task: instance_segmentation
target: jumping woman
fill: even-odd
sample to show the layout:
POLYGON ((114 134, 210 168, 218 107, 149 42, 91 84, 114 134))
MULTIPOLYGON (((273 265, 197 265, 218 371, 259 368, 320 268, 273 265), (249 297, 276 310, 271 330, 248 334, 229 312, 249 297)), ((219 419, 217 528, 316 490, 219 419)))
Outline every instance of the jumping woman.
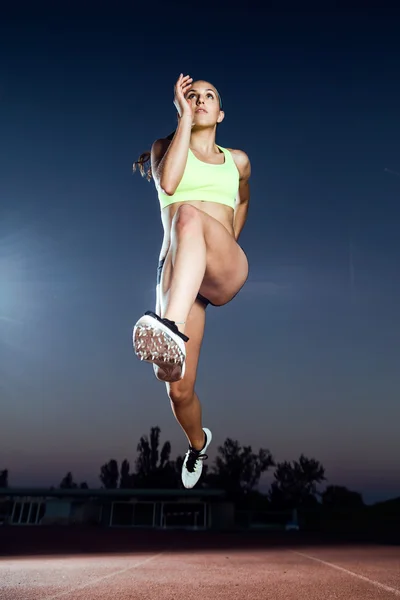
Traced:
POLYGON ((231 301, 245 283, 248 275, 248 262, 244 252, 237 242, 247 217, 249 198, 250 160, 243 151, 223 148, 216 144, 216 128, 224 119, 221 99, 217 89, 206 81, 194 81, 181 73, 175 86, 174 104, 178 113, 177 130, 167 138, 155 140, 150 152, 142 154, 135 164, 149 180, 153 177, 159 198, 164 235, 157 272, 156 305, 155 313, 149 310, 136 323, 133 333, 134 350, 139 358, 152 363, 156 377, 165 382, 173 413, 184 431, 189 442, 182 469, 182 483, 187 488, 192 488, 200 478, 207 449, 212 439, 211 430, 202 427, 201 405, 195 390, 196 374, 205 325, 206 305, 221 306, 231 301), (151 159, 151 167, 146 172, 145 165, 151 159))

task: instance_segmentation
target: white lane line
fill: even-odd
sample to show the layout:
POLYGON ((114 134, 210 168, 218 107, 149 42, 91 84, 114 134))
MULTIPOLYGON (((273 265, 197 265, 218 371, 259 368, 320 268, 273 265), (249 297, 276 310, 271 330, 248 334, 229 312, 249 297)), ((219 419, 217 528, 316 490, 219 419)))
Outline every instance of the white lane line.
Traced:
POLYGON ((310 555, 295 551, 290 551, 293 553, 308 559, 322 564, 340 571, 348 575, 352 576, 370 584, 378 588, 391 593, 395 595, 400 597, 400 590, 383 584, 375 580, 370 579, 366 577, 356 573, 348 570, 336 564, 319 559, 310 555))
POLYGON ((134 569, 147 563, 164 554, 167 550, 161 552, 135 564, 128 567, 100 577, 98 577, 85 584, 82 584, 72 589, 65 591, 57 593, 52 596, 43 596, 43 600, 55 600, 64 596, 71 595, 76 592, 97 584, 105 580, 129 571, 134 569))

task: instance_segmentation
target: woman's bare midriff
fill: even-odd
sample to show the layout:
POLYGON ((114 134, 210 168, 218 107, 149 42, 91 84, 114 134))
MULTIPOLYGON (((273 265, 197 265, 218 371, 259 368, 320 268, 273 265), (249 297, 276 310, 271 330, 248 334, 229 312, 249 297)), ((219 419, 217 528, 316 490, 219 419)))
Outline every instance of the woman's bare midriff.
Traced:
POLYGON ((214 202, 204 201, 190 201, 175 203, 164 208, 161 212, 161 217, 164 230, 164 236, 160 254, 160 259, 164 258, 168 251, 170 244, 170 236, 172 220, 179 207, 184 204, 189 204, 214 218, 223 225, 232 236, 234 236, 233 222, 234 218, 234 210, 228 206, 214 202))

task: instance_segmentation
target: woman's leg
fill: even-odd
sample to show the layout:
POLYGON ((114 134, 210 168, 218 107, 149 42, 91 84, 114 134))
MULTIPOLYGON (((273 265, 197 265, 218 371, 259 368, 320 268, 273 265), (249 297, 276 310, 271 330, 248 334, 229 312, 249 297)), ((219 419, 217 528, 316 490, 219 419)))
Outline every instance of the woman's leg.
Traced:
MULTIPOLYGON (((211 430, 202 427, 202 412, 200 402, 195 390, 198 362, 203 338, 205 323, 205 305, 197 300, 193 305, 187 321, 187 331, 190 337, 187 346, 186 373, 180 381, 166 384, 168 395, 170 399, 171 407, 176 419, 184 431, 189 443, 189 449, 185 457, 182 467, 182 481, 185 487, 190 488, 196 484, 202 473, 203 460, 208 457, 205 453, 212 438, 211 430)), ((163 315, 162 304, 163 296, 160 286, 157 286, 157 292, 156 313, 163 315)), ((158 367, 154 366, 157 375, 158 367)))
POLYGON ((186 335, 186 324, 191 309, 199 292, 215 305, 221 305, 230 301, 246 281, 248 273, 247 259, 243 251, 224 226, 212 217, 190 205, 181 205, 174 217, 171 234, 171 246, 166 256, 161 278, 161 284, 163 299, 162 307, 163 317, 149 311, 135 324, 133 335, 133 341, 136 354, 140 359, 159 365, 160 379, 167 382, 176 382, 184 377, 186 365, 186 344, 191 337, 186 335))
MULTIPOLYGON (((202 414, 200 402, 194 388, 196 380, 199 357, 205 328, 206 310, 203 302, 195 301, 190 311, 186 325, 189 340, 186 344, 186 367, 184 377, 179 381, 166 383, 167 392, 170 399, 171 407, 175 417, 185 433, 189 443, 192 447, 200 450, 204 444, 204 432, 202 428, 202 414)), ((156 288, 156 313, 163 318, 168 292, 164 293, 160 284, 156 288)), ((154 365, 155 376, 160 377, 159 366, 154 365)))
POLYGON ((205 275, 206 267, 206 246, 202 221, 199 217, 197 209, 189 205, 183 205, 178 210, 173 219, 171 233, 171 244, 165 260, 163 272, 163 288, 166 289, 165 280, 167 280, 169 291, 165 307, 164 318, 174 321, 181 332, 185 333, 187 319, 205 275))
POLYGON ((168 287, 169 291, 165 306, 164 317, 175 322, 179 330, 186 335, 186 322, 191 308, 199 291, 214 304, 223 304, 229 301, 237 292, 244 283, 247 277, 248 269, 247 260, 242 249, 221 223, 190 205, 181 205, 176 213, 172 226, 171 246, 166 257, 163 273, 164 280, 162 287, 166 289, 165 280, 168 281, 168 287))
POLYGON ((195 301, 188 316, 186 329, 189 336, 189 340, 186 345, 186 369, 184 377, 180 381, 172 382, 166 384, 168 394, 175 417, 185 433, 189 443, 189 448, 185 455, 183 463, 181 476, 183 484, 186 488, 192 488, 198 481, 201 475, 203 467, 203 461, 208 458, 206 451, 212 439, 211 430, 202 427, 202 412, 200 402, 194 388, 196 379, 197 370, 205 323, 205 308, 201 302, 195 301))
POLYGON ((188 317, 186 326, 186 330, 189 340, 186 345, 186 367, 184 377, 179 381, 166 384, 168 395, 171 403, 171 407, 176 419, 185 433, 191 447, 200 450, 203 448, 205 439, 202 427, 202 414, 200 402, 194 388, 196 379, 199 357, 203 338, 205 323, 205 308, 201 303, 196 301, 193 305, 188 317))

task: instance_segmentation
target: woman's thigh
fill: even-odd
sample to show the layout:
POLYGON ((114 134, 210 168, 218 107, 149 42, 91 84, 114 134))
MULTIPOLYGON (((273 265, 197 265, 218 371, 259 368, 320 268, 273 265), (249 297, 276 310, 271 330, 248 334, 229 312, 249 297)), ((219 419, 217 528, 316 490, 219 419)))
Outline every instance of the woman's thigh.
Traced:
POLYGON ((214 304, 221 305, 230 301, 238 292, 244 284, 248 276, 248 263, 247 258, 243 250, 234 238, 221 223, 209 215, 200 212, 203 223, 203 228, 207 251, 207 259, 205 276, 199 291, 200 293, 214 304))
MULTIPOLYGON (((191 205, 191 215, 200 220, 202 225, 201 231, 206 243, 206 269, 204 278, 198 293, 215 305, 223 305, 230 301, 238 292, 244 284, 248 276, 248 262, 245 253, 225 226, 212 216, 191 205)), ((168 250, 162 268, 162 277, 158 288, 159 292, 159 315, 167 304, 171 278, 173 270, 172 255, 168 250)))

